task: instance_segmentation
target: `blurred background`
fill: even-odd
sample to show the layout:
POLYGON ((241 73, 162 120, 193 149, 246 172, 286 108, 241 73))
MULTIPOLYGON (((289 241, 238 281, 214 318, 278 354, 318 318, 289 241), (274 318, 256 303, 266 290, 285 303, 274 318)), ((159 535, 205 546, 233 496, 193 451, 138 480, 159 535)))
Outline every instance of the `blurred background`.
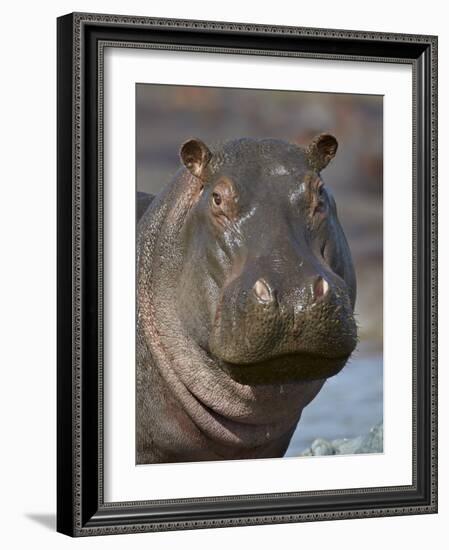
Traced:
POLYGON ((313 402, 305 409, 286 456, 297 456, 317 438, 334 439, 355 437, 368 432, 371 427, 383 421, 383 359, 382 355, 383 315, 383 274, 382 173, 383 100, 381 96, 346 94, 138 84, 136 88, 136 156, 137 190, 155 194, 167 184, 180 166, 179 153, 180 144, 190 137, 198 137, 208 145, 241 137, 276 137, 305 146, 316 134, 327 131, 335 135, 339 143, 338 154, 323 173, 323 179, 334 193, 340 220, 350 245, 356 271, 358 285, 356 311, 360 342, 350 361, 341 373, 329 379, 313 402))

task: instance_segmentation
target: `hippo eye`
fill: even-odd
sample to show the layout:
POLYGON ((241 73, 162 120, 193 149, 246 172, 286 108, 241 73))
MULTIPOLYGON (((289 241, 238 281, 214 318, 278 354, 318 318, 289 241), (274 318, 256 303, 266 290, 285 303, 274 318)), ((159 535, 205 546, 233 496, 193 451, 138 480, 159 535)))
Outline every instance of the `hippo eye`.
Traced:
POLYGON ((233 182, 228 177, 221 177, 217 182, 211 192, 209 198, 209 211, 214 222, 219 224, 222 228, 228 226, 226 225, 237 219, 238 211, 238 196, 233 182))
POLYGON ((212 195, 213 202, 216 206, 220 206, 222 202, 222 198, 218 193, 214 192, 212 195))
POLYGON ((326 259, 326 254, 327 242, 325 242, 321 245, 320 249, 321 255, 323 258, 324 259, 326 259))
POLYGON ((320 181, 317 188, 317 194, 319 199, 322 200, 324 199, 325 194, 324 185, 322 181, 320 181))
POLYGON ((321 212, 321 213, 325 211, 326 209, 326 195, 324 187, 324 183, 320 182, 316 190, 316 200, 314 209, 314 213, 321 212))

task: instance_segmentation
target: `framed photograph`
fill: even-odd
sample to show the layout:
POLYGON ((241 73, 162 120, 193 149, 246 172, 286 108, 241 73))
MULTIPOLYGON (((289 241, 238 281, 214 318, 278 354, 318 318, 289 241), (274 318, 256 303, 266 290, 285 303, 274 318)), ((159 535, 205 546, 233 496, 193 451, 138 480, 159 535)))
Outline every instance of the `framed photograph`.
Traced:
POLYGON ((437 512, 437 230, 437 37, 428 36, 76 13, 58 18, 58 532, 80 536, 428 513, 437 512))

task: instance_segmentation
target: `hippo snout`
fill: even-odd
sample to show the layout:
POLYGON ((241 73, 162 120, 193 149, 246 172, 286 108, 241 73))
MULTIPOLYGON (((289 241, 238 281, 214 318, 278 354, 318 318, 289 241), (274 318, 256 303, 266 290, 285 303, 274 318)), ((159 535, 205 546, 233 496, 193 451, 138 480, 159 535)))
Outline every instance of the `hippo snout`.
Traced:
MULTIPOLYGON (((277 301, 277 295, 278 293, 276 287, 263 278, 259 278, 254 284, 252 288, 256 300, 265 305, 270 304, 274 305, 277 301)), ((312 304, 321 299, 325 298, 329 290, 330 286, 326 278, 319 275, 314 277, 310 284, 310 303, 312 304)))
POLYGON ((222 365, 235 365, 256 371, 255 367, 269 364, 269 371, 279 377, 276 364, 284 369, 287 361, 289 379, 300 380, 333 375, 339 371, 357 344, 356 328, 350 299, 346 283, 337 276, 317 274, 302 276, 296 282, 293 276, 265 275, 254 280, 245 273, 225 287, 216 311, 209 343, 210 352, 222 361, 222 365))

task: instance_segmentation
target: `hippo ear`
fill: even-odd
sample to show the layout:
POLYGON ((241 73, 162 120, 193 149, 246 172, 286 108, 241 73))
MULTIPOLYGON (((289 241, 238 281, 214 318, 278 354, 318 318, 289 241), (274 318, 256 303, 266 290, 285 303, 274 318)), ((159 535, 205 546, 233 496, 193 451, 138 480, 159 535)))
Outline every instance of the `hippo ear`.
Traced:
POLYGON ((334 158, 338 147, 338 143, 335 137, 330 134, 324 133, 315 137, 306 149, 306 153, 309 163, 313 170, 319 172, 327 166, 330 161, 334 158))
POLYGON ((206 145, 199 139, 194 138, 185 142, 180 149, 180 153, 181 159, 186 168, 196 177, 201 178, 204 176, 204 172, 211 158, 212 154, 206 145))

